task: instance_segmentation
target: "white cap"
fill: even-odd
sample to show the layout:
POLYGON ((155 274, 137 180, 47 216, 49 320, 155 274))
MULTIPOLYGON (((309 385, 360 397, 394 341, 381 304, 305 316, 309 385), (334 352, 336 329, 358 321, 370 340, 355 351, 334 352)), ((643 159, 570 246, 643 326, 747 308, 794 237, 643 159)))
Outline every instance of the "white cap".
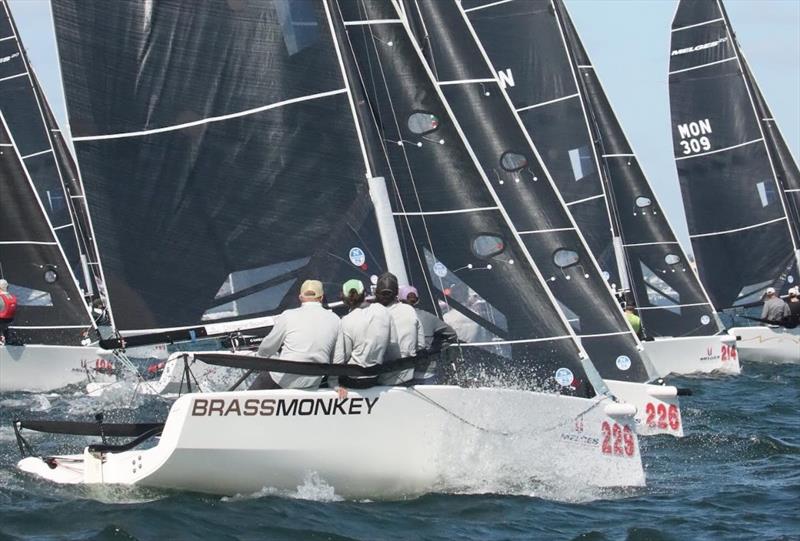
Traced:
POLYGON ((4 279, 0 279, 0 290, 6 291, 8 287, 8 282, 4 279))
POLYGON ((800 296, 800 287, 798 286, 794 286, 788 290, 788 293, 791 295, 800 296))
POLYGON ((772 287, 770 287, 766 289, 766 293, 767 295, 771 295, 776 293, 776 290, 772 287))

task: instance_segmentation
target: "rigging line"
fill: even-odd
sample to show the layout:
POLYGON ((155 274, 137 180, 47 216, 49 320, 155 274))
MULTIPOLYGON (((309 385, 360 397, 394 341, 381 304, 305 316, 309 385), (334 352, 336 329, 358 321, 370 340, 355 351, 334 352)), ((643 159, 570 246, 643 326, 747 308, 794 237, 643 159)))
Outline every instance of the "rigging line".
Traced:
POLYGON ((667 310, 677 308, 691 307, 698 306, 713 306, 708 302, 702 302, 698 303, 678 304, 660 306, 641 306, 637 307, 637 310, 667 310))
POLYGON ((782 221, 788 219, 784 216, 779 218, 756 224, 739 228, 728 230, 706 233, 690 235, 689 234, 690 238, 697 238, 720 235, 728 234, 742 231, 757 228, 782 221))
POLYGON ((424 401, 432 405, 465 424, 480 431, 507 437, 514 435, 509 432, 495 430, 478 425, 460 416, 451 410, 437 402, 414 387, 409 387, 408 390, 412 392, 412 394, 417 396, 424 401))
POLYGON ((21 156, 21 159, 25 160, 30 158, 48 153, 53 152, 52 148, 33 153, 23 156, 21 156))
POLYGON ((757 139, 753 140, 727 147, 710 151, 684 156, 675 157, 675 161, 679 161, 713 154, 730 150, 756 143, 760 142, 764 140, 762 137, 757 139))
POLYGON ((67 224, 59 226, 53 228, 54 230, 58 230, 74 226, 74 224, 70 223, 68 224, 67 224))
POLYGON ((568 340, 574 337, 571 335, 560 335, 556 336, 528 339, 506 340, 501 340, 481 342, 459 342, 460 347, 478 347, 502 345, 508 345, 521 344, 545 342, 560 340, 568 340))
POLYGON ((563 101, 581 96, 579 93, 575 93, 569 95, 542 102, 532 105, 526 106, 516 109, 517 113, 537 108, 551 104, 563 101))
POLYGON ((12 34, 12 35, 2 38, 0 38, 0 42, 13 39, 16 39, 16 36, 12 34))
POLYGON ((413 0, 414 4, 416 10, 418 15, 418 19, 421 23, 424 34, 424 39, 427 45, 430 52, 431 68, 435 75, 437 80, 439 79, 434 52, 431 44, 430 35, 425 22, 425 17, 423 17, 422 12, 420 8, 418 0, 413 0))
POLYGON ((682 31, 688 29, 706 25, 725 20, 721 17, 706 21, 685 26, 672 29, 671 32, 675 32, 682 31))
POLYGON ((57 245, 57 242, 49 241, 0 241, 0 245, 57 245))
POLYGON ((729 58, 711 62, 691 67, 681 69, 668 72, 668 75, 671 75, 686 72, 711 66, 731 61, 738 59, 734 56, 729 58))
POLYGON ((23 72, 18 74, 1 78, 0 77, 0 82, 13 79, 27 75, 27 72, 23 72))
POLYGON ((465 14, 466 13, 487 8, 493 7, 499 5, 509 3, 515 0, 498 0, 487 4, 481 5, 466 9, 464 9, 465 14))
POLYGON ((73 137, 73 141, 79 142, 84 141, 106 140, 133 137, 143 136, 179 130, 195 126, 207 124, 255 114, 265 111, 293 104, 347 93, 347 88, 341 88, 339 89, 293 98, 254 108, 229 114, 206 118, 195 121, 158 128, 129 132, 100 135, 73 137))
MULTIPOLYGON (((396 111, 377 44, 378 40, 374 35, 372 27, 368 27, 372 41, 372 45, 386 96, 388 101, 392 119, 398 135, 402 135, 396 111)), ((401 150, 418 208, 422 208, 421 202, 415 179, 406 148, 401 146, 401 150)), ((400 203, 401 208, 405 213, 405 204, 402 197, 388 156, 388 150, 382 137, 380 138, 382 147, 386 156, 387 166, 391 173, 397 199, 400 203)), ((412 237, 412 245, 416 253, 420 268, 424 272, 427 266, 419 247, 413 240, 413 231, 410 220, 406 214, 405 219, 409 233, 412 237)), ((434 259, 438 261, 436 256, 427 222, 423 216, 421 220, 427 241, 434 259)), ((434 310, 437 309, 436 297, 431 289, 431 286, 426 279, 426 288, 429 292, 434 310)), ((380 126, 375 128, 380 132, 380 126)), ((377 93, 377 85, 375 87, 377 93)))

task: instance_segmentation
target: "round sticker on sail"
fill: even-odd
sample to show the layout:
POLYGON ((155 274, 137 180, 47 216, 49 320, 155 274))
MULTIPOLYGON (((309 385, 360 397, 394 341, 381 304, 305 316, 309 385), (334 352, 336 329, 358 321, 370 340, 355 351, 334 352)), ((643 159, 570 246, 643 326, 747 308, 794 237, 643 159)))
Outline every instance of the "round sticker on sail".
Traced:
POLYGON ((354 266, 361 267, 365 262, 366 257, 364 252, 361 248, 357 247, 352 247, 349 252, 349 258, 351 262, 354 266))
POLYGON ((619 370, 626 371, 630 368, 631 364, 631 360, 628 356, 624 355, 619 355, 616 360, 616 365, 619 370))
POLYGON ((574 379, 573 373, 570 369, 561 367, 555 373, 555 379, 558 384, 565 387, 571 385, 574 379))
POLYGON ((438 261, 434 264, 433 269, 433 271, 437 276, 442 278, 446 276, 448 272, 448 271, 444 264, 438 261))
POLYGON ((707 325, 710 323, 711 319, 708 315, 702 315, 700 319, 702 325, 707 325))

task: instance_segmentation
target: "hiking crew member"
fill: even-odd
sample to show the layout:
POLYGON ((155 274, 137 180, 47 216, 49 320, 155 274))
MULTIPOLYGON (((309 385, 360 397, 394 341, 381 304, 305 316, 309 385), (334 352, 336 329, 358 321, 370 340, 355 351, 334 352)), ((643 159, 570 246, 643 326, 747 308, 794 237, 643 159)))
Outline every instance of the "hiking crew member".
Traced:
MULTIPOLYGON (((395 332, 392 338, 386 357, 386 361, 413 356, 424 346, 424 336, 422 326, 413 307, 397 301, 398 289, 398 282, 396 276, 387 272, 379 277, 376 284, 376 301, 387 308, 391 316, 395 332)), ((379 382, 384 385, 395 385, 407 383, 413 379, 414 373, 414 368, 397 371, 379 375, 379 382)))
POLYGON ((17 304, 17 299, 13 294, 8 291, 8 282, 4 279, 0 279, 0 345, 6 344, 8 327, 13 320, 16 312, 17 304))
POLYGON ((785 318, 790 315, 790 308, 776 293, 775 289, 770 287, 765 291, 766 299, 763 306, 761 317, 764 323, 771 324, 781 324, 785 318))
MULTIPOLYGON (((392 338, 393 326, 391 317, 387 308, 378 303, 365 303, 365 288, 361 280, 353 279, 343 283, 342 300, 351 311, 342 318, 333 358, 334 364, 354 364, 364 367, 376 366, 383 363, 392 338)), ((355 378, 343 378, 329 377, 328 382, 329 386, 336 389, 342 399, 348 394, 345 387, 358 388, 367 388, 378 384, 378 376, 367 376, 355 378)))
MULTIPOLYGON (((414 307, 418 318, 423 330, 424 340, 423 348, 430 352, 439 352, 446 345, 457 343, 458 338, 454 329, 434 314, 416 307, 419 301, 417 289, 411 285, 400 287, 398 297, 401 302, 414 307)), ((426 384, 436 384, 436 366, 434 360, 426 368, 416 368, 414 375, 413 383, 426 384)))
POLYGON ((641 323, 640 317, 634 312, 636 308, 634 304, 628 303, 625 307, 625 311, 624 313, 627 320, 631 326, 636 335, 641 339, 643 338, 642 328, 641 323))
MULTIPOLYGON (((322 307, 323 291, 322 283, 317 280, 306 280, 301 286, 299 298, 302 305, 298 308, 287 310, 277 317, 273 329, 263 340, 258 349, 258 355, 264 357, 273 357, 280 351, 278 358, 285 360, 331 364, 341 322, 337 315, 322 307)), ((319 387, 323 376, 305 376, 276 372, 262 372, 250 388, 255 389, 276 389, 283 388, 315 390, 319 387)))
POLYGON ((788 326, 793 327, 800 325, 800 287, 796 286, 788 290, 789 298, 787 305, 789 306, 790 314, 788 318, 788 326))

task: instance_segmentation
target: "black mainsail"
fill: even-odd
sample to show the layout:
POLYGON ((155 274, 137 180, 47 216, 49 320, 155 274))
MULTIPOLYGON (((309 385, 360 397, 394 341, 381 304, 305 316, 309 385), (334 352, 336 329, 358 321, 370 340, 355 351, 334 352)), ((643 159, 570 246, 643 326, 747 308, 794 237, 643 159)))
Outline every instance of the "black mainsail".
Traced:
POLYGON ((111 10, 101 3, 54 0, 53 10, 72 138, 96 236, 114 327, 124 334, 260 318, 295 304, 298 280, 312 276, 324 280, 331 295, 345 278, 378 275, 386 268, 366 183, 363 155, 324 5, 319 2, 118 2, 111 10))
POLYGON ((722 4, 716 0, 679 2, 672 24, 669 83, 675 157, 691 237, 700 275, 717 309, 721 310, 758 303, 766 288, 773 287, 783 294, 798 278, 797 193, 796 167, 742 56, 722 4))
POLYGON ((584 395, 589 391, 589 380, 594 387, 602 384, 549 289, 545 286, 543 274, 519 236, 500 198, 484 177, 443 94, 439 90, 401 16, 391 3, 339 1, 339 10, 372 119, 381 134, 383 148, 388 158, 383 175, 392 182, 395 192, 394 209, 413 283, 426 285, 424 294, 467 343, 461 347, 501 369, 487 372, 517 385, 584 395))
POLYGON ((18 144, 7 123, 4 108, 0 113, 0 231, 0 277, 9 282, 9 291, 18 298, 18 308, 12 324, 10 344, 25 343, 79 345, 86 332, 93 328, 93 323, 52 225, 33 182, 18 144))
POLYGON ((89 223, 82 194, 77 181, 74 162, 32 68, 7 3, 3 2, 0 11, 0 108, 4 113, 10 130, 14 133, 20 152, 61 245, 71 269, 84 292, 89 295, 95 291, 95 280, 91 270, 96 257, 89 230, 89 223))
POLYGON ((691 267, 615 115, 597 75, 563 3, 559 1, 542 0, 533 2, 471 3, 465 10, 490 59, 499 73, 505 74, 507 90, 529 135, 538 148, 563 198, 609 282, 633 294, 646 334, 651 337, 709 335, 719 332, 713 308, 691 267))

